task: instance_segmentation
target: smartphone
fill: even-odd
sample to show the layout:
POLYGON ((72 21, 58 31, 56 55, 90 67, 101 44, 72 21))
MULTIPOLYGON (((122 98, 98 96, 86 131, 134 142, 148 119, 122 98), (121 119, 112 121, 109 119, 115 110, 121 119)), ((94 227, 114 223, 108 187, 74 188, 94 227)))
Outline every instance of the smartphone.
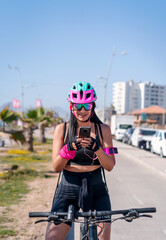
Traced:
POLYGON ((79 137, 81 138, 88 137, 86 138, 90 137, 91 129, 91 127, 80 127, 79 130, 79 137))

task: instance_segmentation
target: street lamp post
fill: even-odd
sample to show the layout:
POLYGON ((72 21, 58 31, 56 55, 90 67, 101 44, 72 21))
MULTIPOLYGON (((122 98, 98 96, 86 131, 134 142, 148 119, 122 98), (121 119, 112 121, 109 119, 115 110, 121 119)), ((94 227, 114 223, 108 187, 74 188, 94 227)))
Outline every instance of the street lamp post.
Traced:
POLYGON ((19 67, 15 67, 15 69, 18 73, 18 77, 20 85, 20 98, 21 102, 20 100, 21 104, 21 115, 23 116, 24 105, 22 104, 24 104, 23 99, 24 98, 23 87, 21 75, 19 67))
MULTIPOLYGON (((20 98, 21 112, 22 117, 23 115, 23 99, 24 95, 23 91, 23 87, 21 75, 19 67, 16 67, 15 65, 14 69, 18 72, 18 76, 20 88, 20 98)), ((9 65, 8 66, 9 69, 13 69, 13 67, 9 65)))
MULTIPOLYGON (((105 114, 106 98, 106 94, 107 86, 109 78, 112 65, 113 58, 116 54, 115 53, 115 48, 114 46, 112 53, 110 62, 106 76, 107 77, 98 76, 99 79, 104 79, 105 81, 104 86, 104 90, 103 105, 103 122, 105 122, 105 114)), ((125 55, 128 53, 124 51, 125 52, 121 52, 121 55, 125 55)))

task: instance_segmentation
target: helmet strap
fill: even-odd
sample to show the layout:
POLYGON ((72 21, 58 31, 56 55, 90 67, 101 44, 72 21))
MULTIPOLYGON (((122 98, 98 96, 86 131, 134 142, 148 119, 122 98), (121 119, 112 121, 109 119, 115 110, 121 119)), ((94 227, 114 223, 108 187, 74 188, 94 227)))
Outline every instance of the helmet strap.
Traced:
POLYGON ((86 122, 90 121, 90 120, 92 117, 94 113, 94 108, 89 118, 85 121, 82 122, 86 122))

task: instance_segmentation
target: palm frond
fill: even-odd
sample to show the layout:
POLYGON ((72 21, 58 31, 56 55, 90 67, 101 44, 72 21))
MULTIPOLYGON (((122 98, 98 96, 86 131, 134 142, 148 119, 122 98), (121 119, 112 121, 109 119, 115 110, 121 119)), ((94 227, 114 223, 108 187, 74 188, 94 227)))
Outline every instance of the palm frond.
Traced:
POLYGON ((23 131, 16 131, 18 132, 14 132, 10 134, 10 138, 15 141, 17 142, 21 142, 19 143, 24 144, 26 141, 25 137, 23 133, 23 131))
POLYGON ((18 114, 8 109, 10 108, 6 107, 0 112, 0 119, 4 122, 9 123, 13 121, 18 119, 18 114))

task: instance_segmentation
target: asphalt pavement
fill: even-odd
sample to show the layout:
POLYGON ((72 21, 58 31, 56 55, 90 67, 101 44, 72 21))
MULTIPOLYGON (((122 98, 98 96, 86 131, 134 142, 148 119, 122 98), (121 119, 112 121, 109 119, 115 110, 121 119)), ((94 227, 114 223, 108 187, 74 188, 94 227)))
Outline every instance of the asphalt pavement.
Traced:
POLYGON ((141 164, 146 167, 163 177, 166 178, 166 158, 163 158, 156 154, 154 154, 147 150, 140 149, 136 147, 131 146, 123 143, 119 141, 113 140, 114 147, 116 147, 121 150, 120 151, 119 154, 121 154, 121 153, 126 156, 140 164, 141 164))

